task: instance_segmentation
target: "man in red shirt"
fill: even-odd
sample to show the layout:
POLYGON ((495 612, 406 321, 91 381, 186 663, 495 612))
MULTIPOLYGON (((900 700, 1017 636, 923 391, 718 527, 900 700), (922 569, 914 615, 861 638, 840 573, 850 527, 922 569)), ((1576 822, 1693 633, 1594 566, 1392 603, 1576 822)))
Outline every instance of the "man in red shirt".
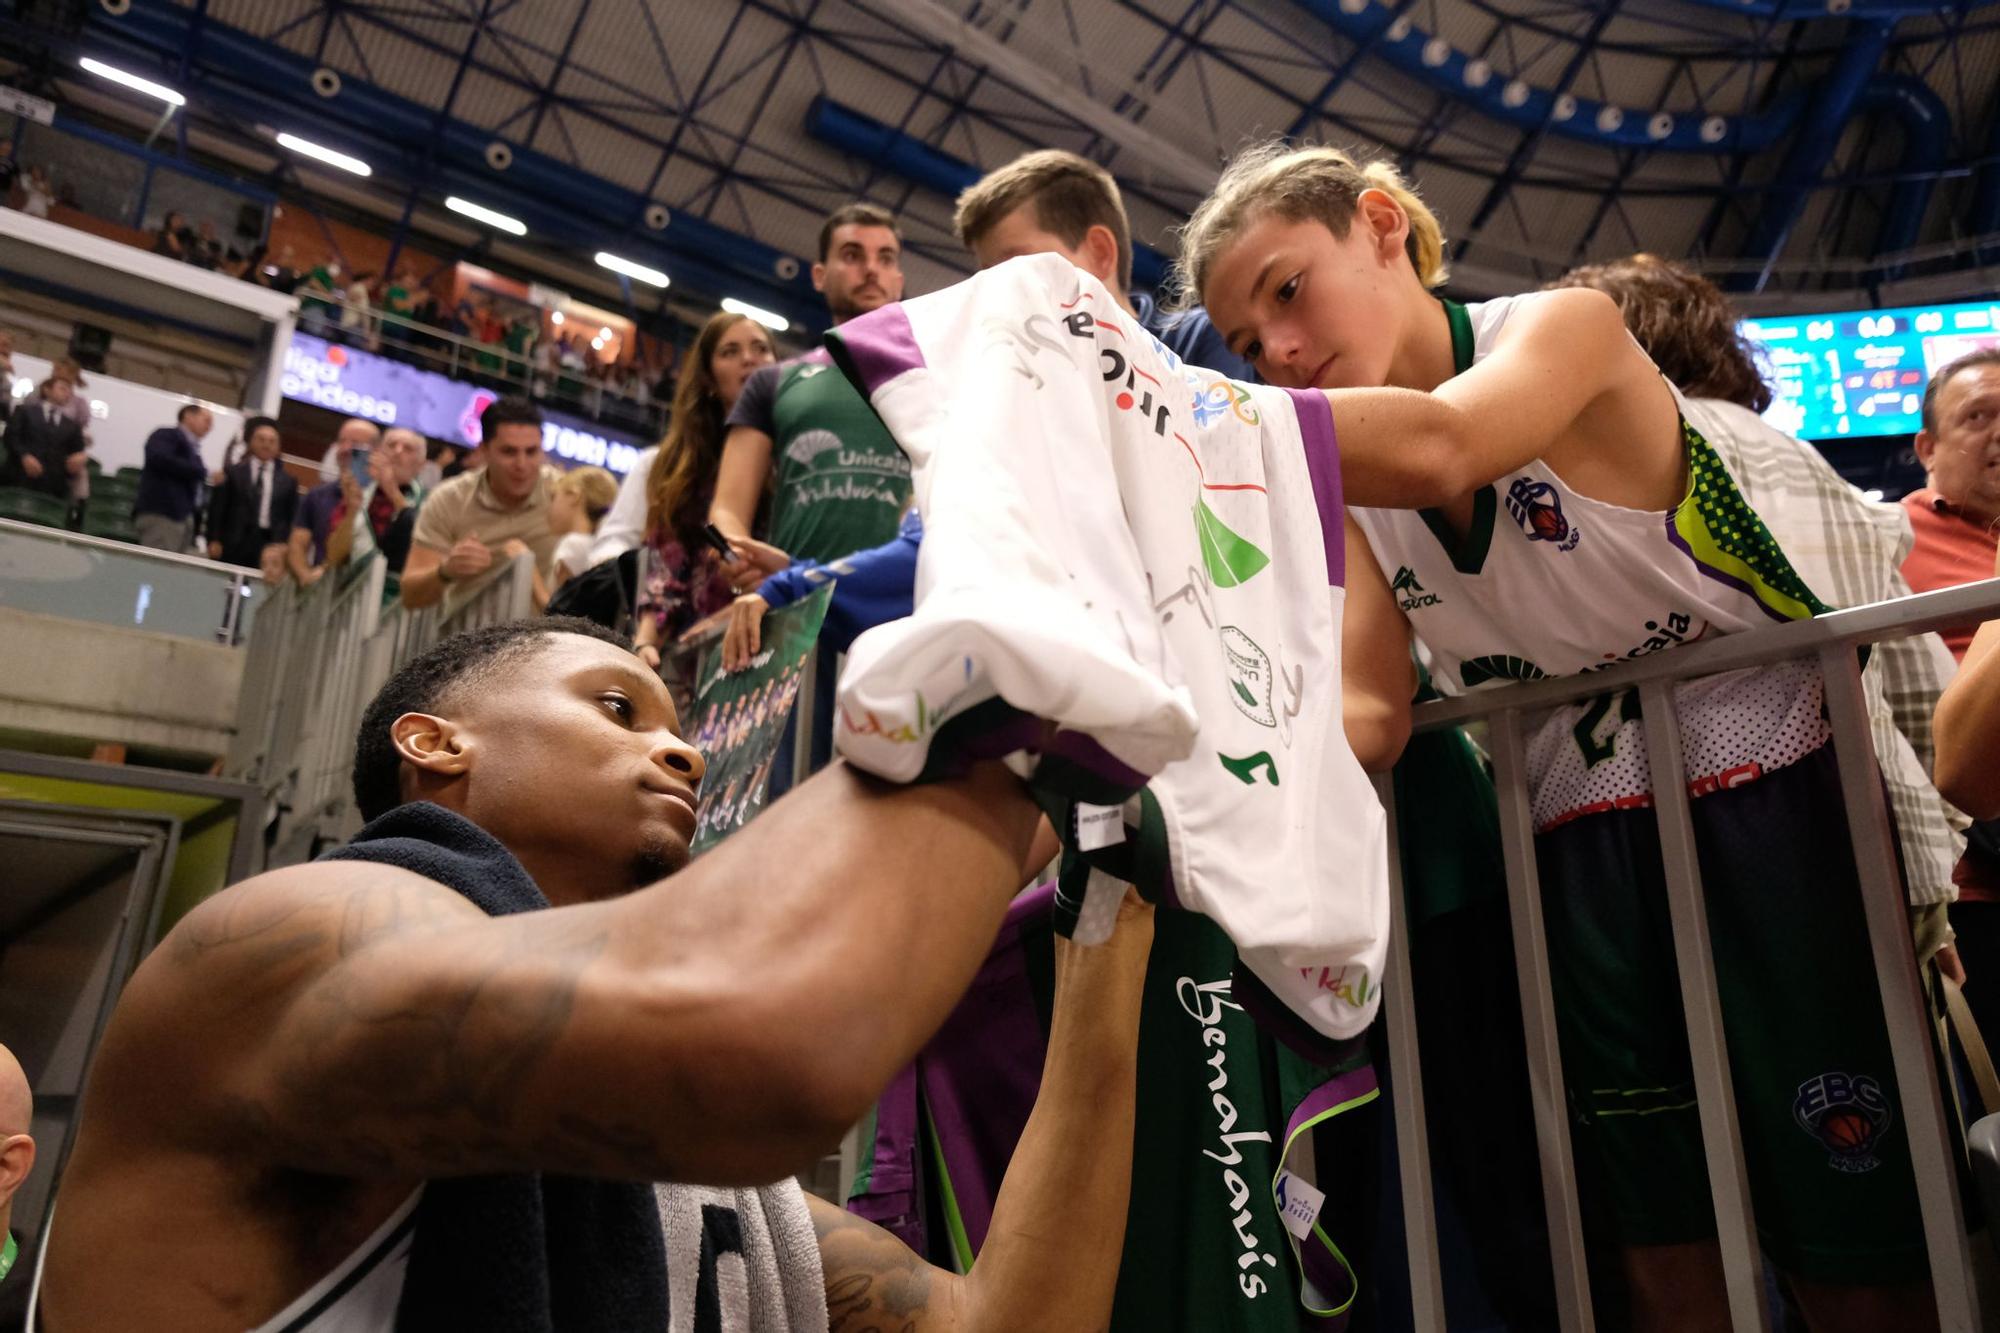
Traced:
MULTIPOLYGON (((1902 569, 1908 582, 1918 593, 1993 578, 1997 528, 2000 524, 2000 347, 1977 350, 1945 366, 1928 382, 1922 408, 1923 428, 1915 438, 1916 453, 1927 471, 1928 485, 1904 498, 1916 542, 1902 569)), ((1962 659, 1977 624, 1943 630, 1942 636, 1956 658, 1962 659)))
MULTIPOLYGON (((2000 519, 2000 346, 1970 352, 1938 370, 1926 387, 1915 450, 1927 473, 1928 485, 1903 499, 1916 539, 1902 570, 1913 591, 1924 592, 1993 578, 2000 519)), ((2000 1032, 2000 822, 1975 824, 1953 876, 1960 897, 1948 911, 1966 973, 1966 997, 1983 1032, 2000 1032)), ((1977 626, 1976 622, 1940 631, 1955 658, 1962 660, 1977 626)))

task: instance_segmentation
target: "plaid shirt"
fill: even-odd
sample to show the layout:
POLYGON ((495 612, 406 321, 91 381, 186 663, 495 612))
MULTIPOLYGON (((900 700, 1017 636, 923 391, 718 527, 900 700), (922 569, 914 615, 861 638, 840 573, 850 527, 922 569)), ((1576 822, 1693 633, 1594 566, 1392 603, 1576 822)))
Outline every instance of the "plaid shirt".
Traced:
MULTIPOLYGON (((1900 598, 1912 593, 1899 570, 1914 538, 1901 506, 1866 501, 1817 451, 1776 430, 1746 408, 1714 399, 1689 399, 1686 416, 1718 452, 1749 502, 1809 587, 1831 606, 1845 608, 1900 598)), ((1935 632, 1877 643, 1863 678, 1874 746, 1888 791, 1890 810, 1900 840, 1911 905, 1920 907, 1954 900, 1951 872, 1964 845, 1964 818, 1945 803, 1927 776, 1934 762, 1930 715, 1955 665, 1935 632)))

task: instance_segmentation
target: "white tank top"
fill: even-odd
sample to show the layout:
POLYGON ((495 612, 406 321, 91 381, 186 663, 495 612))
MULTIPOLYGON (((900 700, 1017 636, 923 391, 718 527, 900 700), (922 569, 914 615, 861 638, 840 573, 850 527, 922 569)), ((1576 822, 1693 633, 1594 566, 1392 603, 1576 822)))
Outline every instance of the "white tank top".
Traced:
MULTIPOLYGON (((1797 576, 1713 450, 1682 416, 1689 475, 1687 496, 1668 513, 1628 509, 1579 495, 1539 459, 1476 493, 1472 522, 1461 537, 1434 511, 1351 508, 1415 633, 1429 655, 1433 684, 1452 695, 1490 684, 1595 671, 1686 642, 1811 616, 1826 609, 1797 576)), ((1819 672, 1812 663, 1786 663, 1683 684, 1677 695, 1692 794, 1744 783, 1804 757, 1826 741, 1819 672)), ((1537 830, 1605 809, 1649 805, 1651 789, 1636 696, 1629 691, 1558 709, 1530 725, 1528 759, 1537 830)), ((1459 372, 1491 353, 1508 316, 1544 294, 1529 294, 1462 307, 1449 305, 1459 372)))

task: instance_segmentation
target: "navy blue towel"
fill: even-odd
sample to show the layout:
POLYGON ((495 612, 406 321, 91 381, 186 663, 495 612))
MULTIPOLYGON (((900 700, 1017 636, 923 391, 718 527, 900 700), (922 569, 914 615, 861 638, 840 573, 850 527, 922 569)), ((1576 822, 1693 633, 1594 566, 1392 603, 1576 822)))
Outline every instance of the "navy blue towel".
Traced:
MULTIPOLYGON (((662 1228, 651 1184, 527 1173, 433 1180, 426 1185, 418 1210, 411 1260, 398 1313, 400 1330, 478 1329, 485 1333, 587 1333, 668 1328, 669 1308, 662 1228)), ((320 858, 377 862, 407 870, 450 887, 491 916, 549 908, 548 901, 517 859, 499 841, 467 819, 432 803, 403 805, 369 823, 350 844, 320 858)))

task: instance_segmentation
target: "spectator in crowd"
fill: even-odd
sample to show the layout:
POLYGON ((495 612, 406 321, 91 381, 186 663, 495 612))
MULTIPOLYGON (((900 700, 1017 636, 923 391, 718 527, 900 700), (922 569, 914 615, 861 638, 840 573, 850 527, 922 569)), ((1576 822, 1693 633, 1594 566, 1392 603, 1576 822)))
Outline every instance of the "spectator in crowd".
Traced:
POLYGON ((1130 1186, 1141 984, 1153 936, 1151 911, 1128 896, 1108 944, 1056 950, 1051 1033, 1042 1086, 973 1273, 940 1272, 873 1224, 802 1196, 786 1175, 827 1149, 937 1028, 972 980, 1039 843, 1036 806, 997 763, 908 792, 836 769, 760 820, 733 852, 687 864, 702 757, 678 736, 670 698, 607 633, 580 621, 526 621, 448 639, 402 670, 365 711, 355 782, 369 827, 343 852, 254 878, 195 908, 126 988, 93 1071, 39 1296, 48 1328, 272 1324, 329 1270, 347 1275, 320 1312, 366 1323, 367 1292, 406 1327, 665 1328, 671 1310, 709 1308, 715 1327, 749 1328, 751 1309, 774 1310, 774 1326, 851 1329, 887 1310, 898 1327, 1104 1328, 1109 1318, 1130 1186), (739 1231, 778 1240, 777 1271, 717 1255, 739 1231), (949 881, 949 913, 917 890, 949 881), (745 1182, 739 1191, 641 1182, 745 1182))
MULTIPOLYGON (((582 466, 564 472, 554 488, 549 513, 550 526, 559 538, 552 560, 552 573, 546 590, 551 593, 569 579, 590 567, 590 553, 597 528, 618 497, 618 480, 607 470, 593 466, 582 466)), ((546 605, 547 596, 541 596, 539 602, 546 605)))
POLYGON ((1231 352, 1201 308, 1175 313, 1163 312, 1150 294, 1132 291, 1133 252, 1128 218, 1117 183, 1106 169, 1077 154, 1054 148, 1029 153, 987 175, 958 196, 953 223, 961 241, 984 269, 1021 255, 1058 252, 1103 282, 1139 322, 1188 363, 1240 381, 1254 379, 1254 370, 1231 352))
MULTIPOLYGON (((1916 538, 1902 569, 1915 591, 1928 592, 1993 577, 2000 520, 2000 403, 2000 348, 1981 348, 1952 361, 1931 377, 1924 393, 1915 450, 1926 471, 1927 484, 1902 500, 1916 538)), ((1949 913, 1965 962, 1965 995, 1982 1030, 2000 1031, 2000 811, 1990 810, 1962 760, 1966 738, 1981 735, 1976 725, 1959 735, 1948 734, 1944 724, 1955 712, 1941 705, 1937 713, 1938 777, 1945 794, 1976 818, 1954 876, 1959 894, 1949 913)), ((1986 671, 1966 667, 1954 687, 1960 712, 1973 713, 1986 671)), ((1943 631, 1944 643, 1962 664, 1968 661, 1976 626, 1962 624, 1943 631)))
POLYGON ((409 264, 400 265, 384 290, 382 306, 385 318, 381 320, 382 337, 392 343, 405 344, 410 340, 409 320, 414 316, 414 294, 417 289, 417 282, 409 264))
POLYGON ((30 489, 69 501, 73 477, 85 469, 84 435, 65 410, 75 390, 70 381, 51 374, 40 387, 39 396, 14 407, 3 442, 6 455, 5 469, 0 471, 0 483, 30 489))
POLYGON ((39 218, 47 218, 55 201, 55 192, 46 169, 39 164, 28 168, 23 184, 24 196, 21 211, 39 218))
MULTIPOLYGON (((1618 303, 1629 331, 1665 377, 1686 395, 1685 417, 1720 455, 1741 492, 1808 585, 1834 608, 1872 604, 1910 595, 1905 556, 1914 557, 1911 519, 1899 507, 1867 502, 1818 451, 1769 425, 1760 415, 1773 400, 1750 343, 1739 330, 1740 315, 1716 286, 1688 268, 1643 254, 1574 270, 1551 286, 1603 290, 1618 303)), ((1941 969, 1965 979, 1944 918, 1961 841, 1929 775, 1933 754, 1932 713, 1951 673, 1951 658, 1935 633, 1877 643, 1871 652, 1864 682, 1875 749, 1888 792, 1918 932, 1918 959, 1937 957, 1941 969)))
MULTIPOLYGON (((770 493, 769 543, 797 558, 825 561, 892 541, 910 494, 909 462, 861 396, 820 350, 754 373, 731 413, 710 517, 729 539, 749 539, 767 488, 770 493)), ((901 240, 891 214, 874 205, 855 202, 836 211, 823 223, 812 278, 837 324, 902 298, 901 240)), ((745 591, 762 578, 747 560, 733 575, 745 591)))
POLYGON ((298 290, 301 302, 301 320, 310 332, 323 336, 329 334, 340 316, 337 307, 343 292, 341 279, 342 267, 337 260, 331 259, 309 270, 298 290))
POLYGON ((322 457, 319 484, 302 496, 288 543, 287 564, 300 586, 309 587, 321 577, 328 562, 328 548, 344 498, 343 477, 351 477, 353 469, 350 462, 356 450, 370 455, 380 436, 380 427, 362 418, 347 419, 322 457))
POLYGON ((209 270, 220 270, 233 257, 229 249, 220 238, 212 220, 204 219, 198 224, 195 244, 188 259, 197 266, 209 270))
POLYGON ((265 273, 266 284, 274 291, 286 294, 295 292, 303 278, 296 262, 296 251, 294 245, 286 244, 280 247, 273 262, 266 266, 265 273))
MULTIPOLYGON (((1469 690, 1499 679, 1573 675, 1682 642, 1676 622, 1703 639, 1811 617, 1826 610, 1743 500, 1732 476, 1628 334, 1615 303, 1596 291, 1537 292, 1466 307, 1440 298, 1446 246, 1436 217, 1389 163, 1359 163, 1335 149, 1275 143, 1238 154, 1181 233, 1185 283, 1264 378, 1324 405, 1338 438, 1347 518, 1342 675, 1347 690, 1352 660, 1408 662, 1412 634, 1428 649, 1440 689, 1469 690)), ((1851 980, 1873 974, 1864 885, 1852 855, 1817 663, 1796 661, 1725 674, 1681 689, 1680 725, 1698 769, 1690 817, 1700 852, 1738 1113, 1764 1246, 1816 1333, 1934 1328, 1919 1198, 1906 1143, 1879 1137, 1901 1114, 1892 1050, 1878 993, 1851 980), (1862 1070, 1870 1108, 1862 1158, 1847 1159, 1845 1124, 1814 1133, 1862 1070)), ((1550 713, 1526 744, 1555 1008, 1578 1145, 1601 1174, 1638 1329, 1727 1328, 1730 1318, 1670 936, 1660 846, 1640 718, 1618 714, 1613 693, 1550 713)), ((1386 728, 1408 729, 1407 690, 1374 695, 1386 728)))
POLYGON ((323 453, 319 469, 319 478, 322 483, 336 481, 342 472, 350 470, 350 457, 356 449, 365 451, 373 448, 380 438, 381 428, 375 423, 364 418, 354 417, 343 422, 329 448, 323 453))
POLYGON ((348 280, 343 293, 343 302, 339 314, 339 325, 345 340, 371 349, 376 346, 370 289, 374 274, 368 272, 357 272, 348 280))
POLYGON ((189 547, 199 489, 210 474, 200 452, 200 444, 214 426, 212 412, 197 404, 187 404, 178 410, 176 426, 158 428, 149 437, 144 448, 144 460, 134 508, 134 524, 141 544, 156 549, 182 553, 189 547))
POLYGON ((421 433, 406 427, 392 427, 368 456, 370 481, 363 487, 351 469, 344 469, 339 480, 342 496, 327 545, 327 563, 334 567, 379 551, 386 561, 385 602, 397 598, 413 535, 416 515, 427 491, 416 479, 423 465, 427 442, 421 433))
MULTIPOLYGON (((2000 411, 2000 348, 1980 348, 1944 366, 1928 381, 1922 402, 1920 430, 1915 439, 1915 452, 1926 471, 1927 485, 1905 497, 1902 503, 1915 534, 1915 542, 1903 570, 1915 591, 1929 591, 1991 578, 2000 525, 2000 433, 1992 427, 2000 411)), ((1956 659, 1964 659, 1977 624, 1947 628, 1942 637, 1956 659)))
POLYGON ((14 150, 14 141, 10 138, 0 138, 0 207, 13 207, 13 195, 20 173, 14 150))
MULTIPOLYGON (((637 531, 653 552, 636 605, 635 643, 642 658, 657 669, 661 649, 729 606, 733 591, 730 570, 704 535, 722 456, 725 423, 751 377, 774 363, 774 352, 768 331, 751 318, 724 311, 709 317, 696 337, 678 386, 667 435, 660 447, 640 454, 606 526, 637 531)), ((782 558, 763 558, 767 548, 746 538, 736 539, 739 558, 728 564, 761 564, 767 573, 784 565, 782 558)), ((606 540, 602 531, 591 563, 611 558, 627 547, 622 532, 606 540)))
POLYGON ((191 257, 186 241, 188 229, 183 215, 175 211, 170 211, 165 214, 154 241, 153 252, 171 258, 185 261, 191 257))
POLYGON ((26 1308, 15 1296, 32 1283, 33 1259, 18 1273, 13 1272, 19 1259, 19 1241, 12 1224, 12 1200, 32 1170, 36 1159, 36 1143, 32 1136, 33 1100, 30 1084, 16 1057, 6 1046, 0 1044, 0 1238, 0 1293, 0 1309, 26 1308))
POLYGON ((11 332, 0 330, 0 405, 10 400, 14 373, 14 368, 12 359, 15 348, 14 337, 11 332))
POLYGON ((524 551, 533 554, 535 566, 546 582, 557 539, 547 518, 557 470, 545 462, 542 447, 543 420, 539 408, 523 397, 498 398, 480 416, 486 466, 445 483, 427 499, 419 512, 401 589, 404 605, 415 609, 443 602, 448 614, 499 576, 514 558, 524 551))
POLYGON ((207 519, 208 554, 210 558, 249 568, 259 567, 267 546, 284 543, 291 532, 299 498, 299 486, 280 461, 281 437, 276 420, 258 415, 243 423, 247 457, 225 467, 223 480, 212 489, 207 519))
MULTIPOLYGON (((1962 657, 1957 675, 1945 691, 1935 715, 1938 784, 1943 794, 1971 816, 1982 821, 2000 821, 2000 651, 2000 618, 1980 625, 1962 657)), ((1979 917, 1975 930, 1964 931, 1965 938, 1988 941, 1986 915, 1996 910, 1992 899, 1976 899, 1979 917)), ((1996 567, 1989 571, 1989 577, 2000 577, 2000 557, 1996 557, 1996 567)), ((1963 898, 1957 907, 1969 905, 1963 898)))

